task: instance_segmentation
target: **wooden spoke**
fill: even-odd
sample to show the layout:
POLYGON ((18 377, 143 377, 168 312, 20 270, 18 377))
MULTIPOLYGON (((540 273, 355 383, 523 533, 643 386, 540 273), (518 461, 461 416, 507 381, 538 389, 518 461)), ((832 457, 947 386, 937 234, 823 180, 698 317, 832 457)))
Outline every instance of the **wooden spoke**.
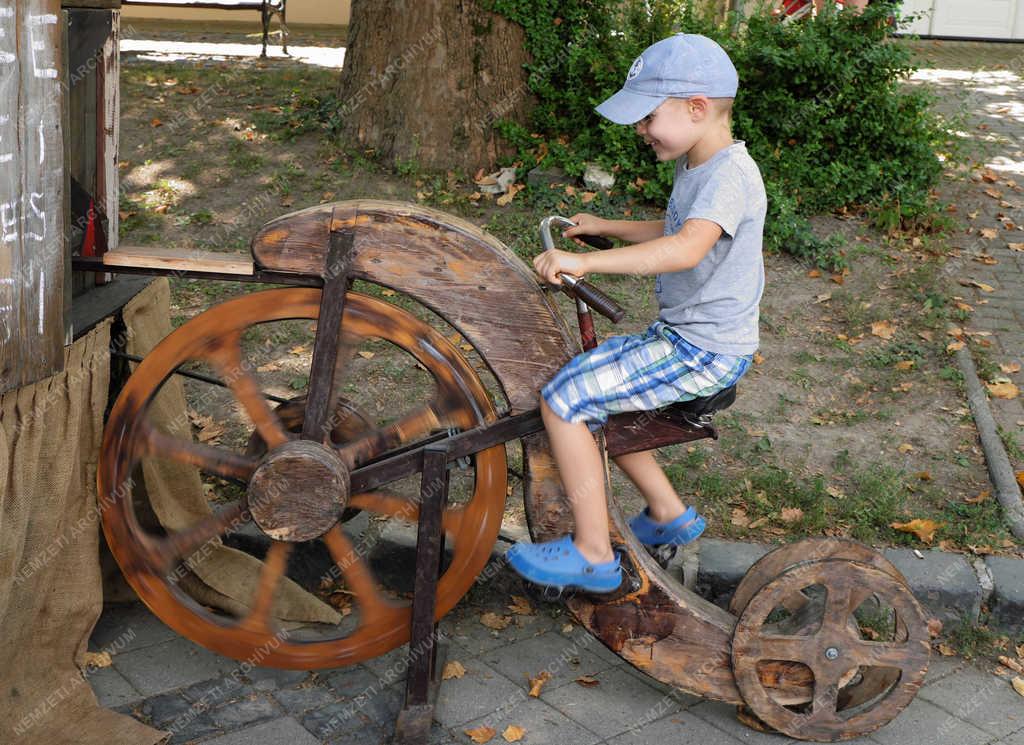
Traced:
MULTIPOLYGON (((416 502, 399 496, 380 492, 367 492, 350 496, 347 507, 368 511, 409 522, 417 522, 419 518, 419 508, 416 502)), ((442 519, 442 523, 446 532, 454 534, 460 531, 465 511, 461 505, 445 508, 442 519)))
POLYGON ((251 458, 226 450, 195 442, 175 438, 147 425, 140 437, 142 456, 164 459, 196 467, 202 471, 226 478, 248 481, 256 467, 256 460, 251 458))
POLYGON ((250 519, 250 515, 241 503, 236 503, 204 519, 185 530, 174 533, 155 541, 155 553, 163 571, 168 571, 179 559, 187 559, 209 542, 219 537, 229 530, 241 526, 250 519))
POLYGON ((258 382, 247 368, 241 354, 239 335, 234 333, 218 347, 218 352, 211 358, 225 382, 240 403, 259 434, 263 439, 268 449, 272 449, 286 442, 289 438, 280 420, 263 395, 258 382))
POLYGON ((365 560, 353 544, 340 525, 336 525, 322 536, 332 557, 342 574, 350 590, 354 593, 362 615, 361 624, 372 624, 386 621, 401 607, 389 599, 374 578, 365 560))
POLYGON ((821 626, 822 632, 832 634, 839 629, 846 628, 849 617, 852 611, 851 604, 853 595, 850 585, 837 584, 827 587, 827 597, 821 626))
POLYGON ((829 681, 815 678, 815 691, 812 701, 812 710, 811 717, 816 719, 830 721, 835 720, 837 715, 839 686, 837 681, 829 681))
POLYGON ((383 427, 365 432, 350 442, 337 448, 337 452, 348 467, 352 468, 401 445, 416 440, 439 428, 443 419, 433 404, 428 404, 383 427))
POLYGON ((764 635, 756 639, 752 639, 748 645, 750 658, 761 660, 773 660, 802 662, 807 663, 809 656, 809 645, 810 637, 801 636, 764 635))
POLYGON ((851 660, 858 665, 897 668, 904 669, 912 656, 907 644, 902 642, 881 642, 861 641, 854 644, 850 651, 851 660))
POLYGON ((260 575, 259 582, 251 603, 250 612, 240 623, 241 627, 260 632, 271 632, 271 612, 278 584, 285 573, 292 544, 279 541, 272 541, 264 560, 264 567, 260 575))

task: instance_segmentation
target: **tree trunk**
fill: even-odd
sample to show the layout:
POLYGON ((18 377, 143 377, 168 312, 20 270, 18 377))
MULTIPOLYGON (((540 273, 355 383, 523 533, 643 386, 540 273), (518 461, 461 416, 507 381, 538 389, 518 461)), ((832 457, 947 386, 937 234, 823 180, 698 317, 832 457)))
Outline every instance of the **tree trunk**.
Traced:
POLYGON ((501 118, 524 122, 532 101, 523 64, 527 62, 522 27, 484 9, 474 0, 423 0, 419 1, 353 0, 348 42, 340 84, 342 132, 345 138, 387 160, 408 161, 427 169, 457 168, 472 173, 480 167, 490 168, 505 150, 492 125, 501 118))

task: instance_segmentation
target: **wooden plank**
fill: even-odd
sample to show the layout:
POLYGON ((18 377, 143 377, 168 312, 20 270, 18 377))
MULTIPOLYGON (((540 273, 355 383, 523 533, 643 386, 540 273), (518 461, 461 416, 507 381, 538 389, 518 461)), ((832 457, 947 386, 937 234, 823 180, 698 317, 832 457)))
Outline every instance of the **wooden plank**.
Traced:
POLYGON ((122 246, 116 251, 107 252, 103 257, 103 265, 113 267, 122 266, 166 269, 186 271, 206 271, 240 275, 253 275, 254 268, 252 260, 240 255, 197 250, 142 246, 122 246))
POLYGON ((66 251, 63 134, 64 89, 60 72, 63 67, 60 0, 17 0, 17 11, 21 85, 18 134, 21 154, 21 198, 19 220, 21 251, 20 271, 16 274, 21 288, 19 359, 21 384, 27 384, 59 371, 63 367, 64 323, 64 266, 66 251))
POLYGON ((17 16, 15 7, 9 1, 0 8, 0 98, 5 104, 0 113, 0 392, 16 387, 20 384, 19 357, 18 309, 20 304, 20 291, 16 279, 19 268, 20 246, 17 216, 20 202, 20 159, 18 151, 18 107, 20 87, 20 68, 17 52, 17 16))

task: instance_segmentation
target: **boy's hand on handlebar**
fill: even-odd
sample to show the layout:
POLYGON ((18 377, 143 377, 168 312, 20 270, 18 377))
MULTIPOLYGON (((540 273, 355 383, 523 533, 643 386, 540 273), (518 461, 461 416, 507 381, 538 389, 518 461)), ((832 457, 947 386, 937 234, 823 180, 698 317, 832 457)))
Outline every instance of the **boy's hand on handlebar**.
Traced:
POLYGON ((575 276, 580 277, 586 274, 585 261, 585 255, 577 254, 556 249, 551 249, 535 257, 533 261, 536 272, 545 282, 555 285, 561 285, 561 281, 558 276, 559 272, 575 276))
POLYGON ((580 235, 592 235, 599 236, 604 235, 604 231, 606 221, 602 218, 586 213, 578 213, 569 219, 576 224, 562 232, 563 237, 572 239, 579 245, 584 246, 587 245, 573 236, 580 235))

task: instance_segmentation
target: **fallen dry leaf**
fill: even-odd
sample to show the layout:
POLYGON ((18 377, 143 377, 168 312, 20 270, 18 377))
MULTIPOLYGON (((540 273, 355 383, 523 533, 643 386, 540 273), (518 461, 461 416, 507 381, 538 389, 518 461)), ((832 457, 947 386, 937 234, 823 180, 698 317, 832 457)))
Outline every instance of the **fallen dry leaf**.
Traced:
POLYGON ((446 663, 442 672, 442 679, 446 680, 454 678, 462 678, 465 674, 466 671, 463 665, 459 661, 453 660, 446 663))
POLYGON ((496 203, 500 206, 505 206, 510 203, 518 192, 525 188, 525 184, 514 184, 516 183, 510 185, 508 192, 496 199, 496 203))
POLYGON ((801 508, 783 508, 780 515, 783 522, 790 523, 795 522, 803 518, 804 514, 801 508))
POLYGON ((914 366, 915 362, 912 360, 902 360, 897 362, 895 366, 896 370, 906 371, 911 370, 914 366))
POLYGON ((150 124, 151 122, 151 126, 155 128, 163 125, 163 122, 158 118, 152 118, 150 124))
POLYGON ((925 543, 931 543, 934 539, 934 534, 943 524, 931 520, 918 518, 905 523, 891 523, 890 527, 902 532, 912 533, 918 537, 918 539, 925 543))
POLYGON ((979 231, 982 237, 988 239, 992 239, 996 238, 998 234, 998 230, 994 228, 984 228, 979 231))
POLYGON ((486 726, 482 726, 474 729, 465 729, 464 733, 471 738, 474 743, 480 744, 489 742, 497 733, 494 729, 486 726))
POLYGON ((948 352, 952 352, 957 351, 965 347, 965 342, 961 341, 954 341, 947 345, 946 350, 948 352))
POLYGON ((599 685, 600 681, 592 676, 588 675, 583 675, 576 678, 575 682, 581 686, 586 687, 593 687, 599 685))
POLYGON ((753 361, 755 365, 759 365, 763 363, 765 359, 759 352, 755 352, 753 356, 753 361))
POLYGON ((933 617, 928 620, 927 625, 928 631, 931 638, 937 638, 942 633, 943 623, 941 619, 935 618, 933 617))
POLYGON ((359 356, 365 359, 371 359, 375 356, 374 352, 366 350, 361 350, 357 352, 359 356))
POLYGON ((512 595, 512 602, 506 607, 514 613, 521 615, 531 615, 535 612, 529 600, 525 597, 516 595, 512 595))
MULTIPOLYGON (((1024 490, 1024 471, 1017 471, 1015 475, 1016 476, 1016 480, 1020 488, 1024 490)), ((1022 653, 1021 656, 1024 657, 1024 653, 1022 653)), ((1024 648, 1024 645, 1021 646, 1024 648)))
POLYGON ((112 666, 112 659, 110 654, 104 651, 96 652, 86 651, 84 658, 84 666, 94 668, 105 668, 112 666))
POLYGON ((965 503, 972 504, 979 504, 985 502, 989 498, 991 494, 991 490, 982 490, 977 496, 973 497, 965 498, 965 503))
POLYGON ((511 617, 507 616, 499 616, 492 612, 486 612, 480 616, 480 623, 487 627, 496 630, 503 630, 511 623, 511 617))
POLYGON ((551 672, 544 670, 538 676, 531 678, 528 677, 530 687, 528 695, 532 697, 539 697, 541 690, 546 682, 552 678, 551 672))
POLYGON ((1024 252, 1024 242, 1016 243, 1018 242, 1008 242, 1007 245, 1010 250, 1020 252, 1024 252))
POLYGON ((963 286, 975 287, 985 292, 992 292, 995 290, 991 285, 971 279, 957 279, 958 283, 963 286))
POLYGON ((503 731, 502 736, 506 742, 516 742, 522 739, 526 732, 524 728, 514 725, 510 725, 503 731))
POLYGON ((1003 195, 1000 191, 994 188, 990 187, 985 189, 984 188, 984 193, 992 198, 997 200, 1002 199, 1003 195))
POLYGON ((909 443, 903 443, 898 446, 897 450, 901 453, 904 454, 914 451, 915 449, 913 445, 909 443))
POLYGON ((1007 381, 1001 381, 994 383, 987 383, 986 387, 991 395, 997 398, 1008 400, 1016 399, 1019 394, 1019 388, 1011 382, 1007 381))
POLYGON ((999 364, 1000 369, 1003 373, 1010 374, 1014 374, 1021 371, 1021 363, 1010 363, 1008 364, 999 364))
POLYGON ((933 479, 932 474, 928 471, 921 471, 916 474, 917 478, 922 481, 932 481, 933 479))
POLYGON ((896 329, 893 323, 887 320, 871 323, 871 333, 873 335, 886 340, 891 340, 895 333, 896 329))
POLYGON ((731 524, 737 527, 748 527, 751 521, 745 510, 741 508, 733 508, 731 515, 731 524))
POLYGON ((564 634, 568 634, 573 632, 574 627, 570 622, 562 626, 561 632, 564 634))
POLYGON ((820 278, 821 274, 820 270, 816 269, 812 269, 808 271, 806 276, 810 278, 820 278))
POLYGON ((1018 661, 1008 657, 1000 655, 997 660, 1003 665, 1011 669, 1020 674, 1024 674, 1024 666, 1018 661))
POLYGON ((941 655, 946 656, 954 656, 957 654, 955 649, 944 643, 940 643, 937 648, 941 655))
POLYGON ((199 442, 209 443, 224 434, 225 430, 224 426, 217 424, 212 424, 203 428, 196 436, 199 442))
POLYGON ((1018 694, 1024 697, 1024 679, 1019 677, 1015 677, 1011 682, 1014 689, 1018 694))
POLYGON ((397 291, 390 289, 383 289, 382 291, 381 289, 381 294, 386 297, 390 297, 395 295, 397 291))

